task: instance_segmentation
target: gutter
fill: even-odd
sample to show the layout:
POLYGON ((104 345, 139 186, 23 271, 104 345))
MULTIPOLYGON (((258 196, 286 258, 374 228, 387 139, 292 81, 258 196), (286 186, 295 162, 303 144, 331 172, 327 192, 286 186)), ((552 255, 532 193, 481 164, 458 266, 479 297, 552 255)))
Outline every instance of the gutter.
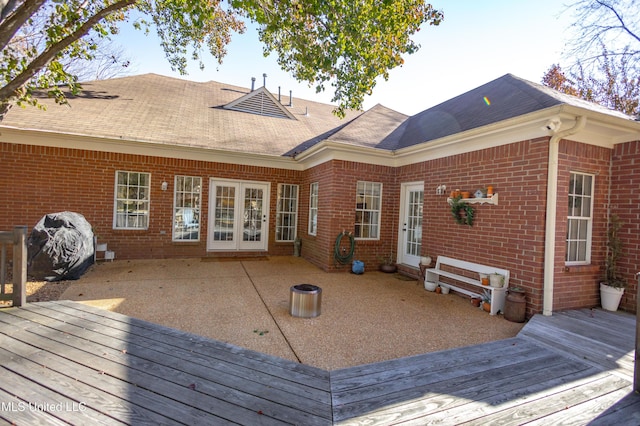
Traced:
POLYGON ((553 311, 553 299, 555 256, 556 228, 556 219, 558 175, 559 142, 564 138, 583 130, 586 125, 587 118, 583 115, 577 117, 576 123, 573 127, 553 134, 550 140, 549 145, 548 177, 547 184, 547 199, 546 218, 545 241, 544 270, 543 297, 543 315, 547 316, 551 316, 553 311))

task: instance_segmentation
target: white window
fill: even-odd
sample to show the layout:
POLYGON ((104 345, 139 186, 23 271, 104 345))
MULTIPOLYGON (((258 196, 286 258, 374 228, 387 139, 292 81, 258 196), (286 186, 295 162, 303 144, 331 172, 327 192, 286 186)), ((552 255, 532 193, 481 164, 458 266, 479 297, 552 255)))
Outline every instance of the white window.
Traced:
POLYGON ((201 190, 202 182, 201 177, 183 176, 175 176, 174 181, 174 194, 173 241, 200 241, 201 190))
POLYGON ((592 228, 593 194, 594 180, 594 176, 586 174, 571 172, 570 177, 568 196, 568 215, 566 249, 566 263, 576 265, 590 263, 592 228))
POLYGON ((355 238, 364 239, 379 239, 382 187, 382 183, 360 181, 357 182, 356 199, 355 224, 355 238))
POLYGON ((125 171, 116 171, 116 180, 114 214, 114 229, 148 229, 149 219, 150 174, 146 173, 125 171))
POLYGON ((315 236, 317 233, 318 206, 318 189, 319 185, 317 182, 311 184, 310 187, 309 215, 308 233, 315 236))
POLYGON ((276 220, 276 241, 294 241, 297 235, 297 223, 298 201, 298 185, 286 184, 278 184, 276 220))

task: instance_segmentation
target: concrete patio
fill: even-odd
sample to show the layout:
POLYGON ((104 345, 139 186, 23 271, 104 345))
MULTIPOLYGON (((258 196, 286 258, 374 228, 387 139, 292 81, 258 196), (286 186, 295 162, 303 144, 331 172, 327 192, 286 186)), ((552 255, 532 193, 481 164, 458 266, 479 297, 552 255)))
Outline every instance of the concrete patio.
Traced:
POLYGON ((96 264, 79 280, 72 283, 60 298, 76 301, 275 356, 329 370, 337 369, 492 341, 516 336, 524 325, 505 320, 502 315, 492 316, 472 306, 466 298, 454 294, 442 295, 427 291, 415 280, 396 274, 386 274, 368 269, 362 276, 349 273, 326 273, 303 259, 294 257, 270 257, 258 259, 222 259, 120 260, 96 264), (301 283, 310 283, 322 288, 321 315, 309 319, 293 317, 289 314, 289 287, 301 283))

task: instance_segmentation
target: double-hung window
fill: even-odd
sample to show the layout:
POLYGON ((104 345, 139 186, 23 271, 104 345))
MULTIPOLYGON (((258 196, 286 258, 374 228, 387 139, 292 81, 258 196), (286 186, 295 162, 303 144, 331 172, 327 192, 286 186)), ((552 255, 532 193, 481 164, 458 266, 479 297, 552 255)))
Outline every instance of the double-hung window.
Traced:
POLYGON ((594 176, 588 174, 572 172, 570 178, 568 196, 568 214, 566 248, 566 263, 571 265, 590 264, 592 229, 594 176))
POLYGON ((355 228, 354 238, 365 239, 379 239, 380 231, 381 206, 382 188, 382 183, 361 181, 358 181, 356 191, 355 228))
POLYGON ((150 182, 150 174, 148 173, 125 171, 116 171, 116 181, 114 211, 114 229, 147 229, 149 222, 150 182))
POLYGON ((202 181, 201 177, 185 176, 177 175, 174 179, 174 212, 173 241, 199 241, 200 237, 200 219, 201 193, 202 181))
POLYGON ((319 186, 318 182, 310 183, 310 189, 309 212, 309 218, 308 231, 309 235, 317 235, 318 217, 318 190, 319 186))
POLYGON ((298 185, 288 184, 278 184, 278 193, 276 217, 276 241, 294 241, 297 235, 298 194, 298 185))

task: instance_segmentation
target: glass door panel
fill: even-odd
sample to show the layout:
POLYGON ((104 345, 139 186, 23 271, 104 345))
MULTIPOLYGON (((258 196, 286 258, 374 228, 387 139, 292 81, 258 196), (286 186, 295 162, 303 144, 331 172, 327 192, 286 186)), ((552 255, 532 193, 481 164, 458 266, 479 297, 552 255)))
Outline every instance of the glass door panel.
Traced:
POLYGON ((212 216, 209 222, 214 224, 209 231, 208 250, 266 250, 268 241, 268 204, 269 184, 238 181, 218 181, 211 179, 210 212, 212 216))
POLYGON ((403 204, 401 208, 402 215, 401 220, 400 248, 400 262, 415 267, 419 266, 421 251, 424 190, 422 184, 407 184, 403 186, 403 204))

